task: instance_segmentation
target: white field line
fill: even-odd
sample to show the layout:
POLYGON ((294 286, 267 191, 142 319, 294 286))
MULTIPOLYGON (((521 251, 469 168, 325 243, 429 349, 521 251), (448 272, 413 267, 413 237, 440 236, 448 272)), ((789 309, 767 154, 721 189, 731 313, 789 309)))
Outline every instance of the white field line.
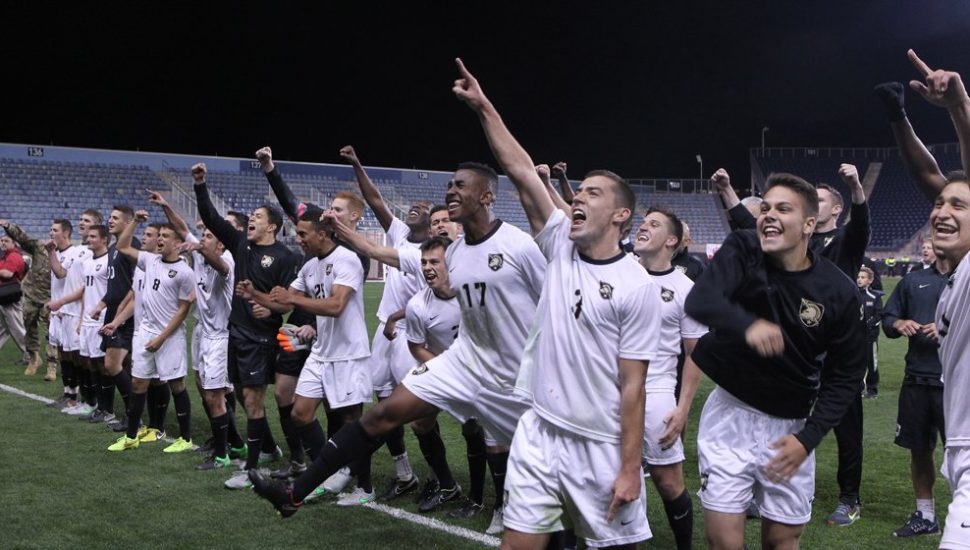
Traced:
MULTIPOLYGON (((465 528, 448 524, 436 519, 415 514, 407 511, 382 504, 372 502, 365 505, 365 507, 402 520, 427 528, 440 531, 476 542, 488 547, 497 547, 501 544, 498 538, 465 528)), ((0 384, 0 390, 46 404, 54 403, 51 399, 24 391, 12 386, 0 384)), ((164 441, 173 442, 172 438, 166 437, 164 441)))

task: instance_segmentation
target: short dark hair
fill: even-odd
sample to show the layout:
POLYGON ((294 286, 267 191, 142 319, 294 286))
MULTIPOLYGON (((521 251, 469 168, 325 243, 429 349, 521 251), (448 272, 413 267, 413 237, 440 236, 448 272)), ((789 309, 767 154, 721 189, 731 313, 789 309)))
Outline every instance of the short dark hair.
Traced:
POLYGON ((127 219, 131 219, 134 215, 134 210, 130 205, 126 205, 122 204, 123 205, 116 205, 112 206, 112 211, 118 210, 125 215, 127 219))
POLYGON ((655 206, 652 206, 647 210, 646 215, 653 213, 658 213, 666 217, 670 226, 671 231, 677 239, 677 244, 675 248, 678 248, 683 240, 684 226, 683 222, 680 219, 673 211, 667 208, 655 206))
POLYGON ((282 214, 272 205, 268 203, 264 203, 256 208, 256 210, 261 209, 266 210, 269 223, 275 224, 276 228, 274 232, 274 235, 279 233, 282 228, 283 222, 282 214))
POLYGON ((103 217, 101 213, 97 210, 92 208, 90 208, 83 211, 80 215, 88 215, 94 218, 99 224, 103 221, 103 217))
POLYGON ((60 225, 62 231, 71 234, 73 231, 73 227, 71 223, 66 219, 62 218, 58 218, 53 220, 52 224, 60 225))
POLYGON ((494 195, 497 191, 499 174, 489 165, 482 163, 470 161, 460 163, 455 170, 467 170, 475 172, 486 180, 488 184, 488 190, 492 191, 494 195))
POLYGON ((163 224, 159 224, 159 233, 162 229, 166 229, 172 232, 174 236, 180 240, 180 241, 184 242, 184 238, 182 236, 177 230, 173 224, 169 223, 165 223, 163 224))
POLYGON ((162 227, 162 224, 153 222, 146 225, 146 229, 148 228, 152 228, 157 230, 160 231, 162 227))
POLYGON ((945 177, 947 184, 955 182, 961 182, 970 183, 970 179, 969 181, 967 175, 963 170, 955 170, 947 173, 945 177))
POLYGON ((307 222, 311 223, 315 231, 319 232, 324 230, 323 224, 320 219, 324 212, 323 210, 315 206, 308 206, 304 212, 298 217, 298 221, 307 222))
POLYGON ((237 225, 241 228, 240 231, 244 230, 248 225, 248 217, 244 212, 235 211, 229 210, 231 211, 227 211, 226 215, 234 219, 237 225))
POLYGON ((447 205, 440 204, 436 205, 435 205, 431 208, 429 212, 429 216, 441 211, 447 211, 448 209, 447 205))
POLYGON ((844 207, 844 198, 841 193, 841 192, 832 186, 826 183, 820 183, 816 185, 816 189, 824 189, 834 196, 833 197, 834 202, 840 206, 844 207))
POLYGON ((818 194, 816 188, 802 178, 789 173, 773 173, 768 176, 765 185, 766 192, 774 187, 779 186, 789 189, 800 196, 803 200, 806 212, 812 217, 817 217, 819 209, 818 194))
POLYGON ((615 192, 617 200, 617 206, 631 210, 631 214, 627 221, 621 227, 621 235, 625 236, 630 231, 633 221, 633 213, 636 207, 636 198, 634 193, 628 182, 623 178, 614 172, 607 170, 600 169, 591 171, 586 174, 584 179, 597 176, 606 178, 610 180, 614 183, 615 192))
POLYGON ((442 236, 435 236, 424 241, 419 247, 421 252, 429 251, 437 248, 441 248, 445 250, 452 244, 452 239, 442 236))
POLYGON ((100 238, 105 239, 109 239, 109 232, 107 226, 99 224, 97 225, 93 225, 87 228, 89 232, 93 230, 98 232, 100 238))

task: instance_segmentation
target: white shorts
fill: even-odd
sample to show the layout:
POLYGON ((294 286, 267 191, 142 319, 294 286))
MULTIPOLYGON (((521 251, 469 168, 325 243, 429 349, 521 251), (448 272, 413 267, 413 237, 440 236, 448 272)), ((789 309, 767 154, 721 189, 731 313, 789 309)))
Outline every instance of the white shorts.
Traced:
POLYGON ((190 346, 192 369, 198 372, 201 363, 200 352, 200 340, 202 339, 201 332, 201 324, 197 323, 194 327, 192 332, 190 346))
POLYGON ((314 399, 325 399, 332 410, 358 404, 372 402, 373 387, 368 366, 368 358, 331 362, 321 361, 311 354, 307 359, 300 373, 295 390, 296 395, 314 399))
POLYGON ((390 395, 394 388, 399 385, 414 366, 415 361, 408 348, 405 328, 397 327, 397 336, 392 340, 385 339, 383 332, 386 324, 382 321, 375 332, 372 343, 372 351, 369 362, 370 371, 373 382, 373 390, 382 398, 390 395))
POLYGON ((89 358, 101 358, 105 356, 105 352, 101 350, 102 337, 98 332, 102 327, 102 325, 94 325, 82 324, 79 345, 79 352, 81 356, 89 358))
POLYGON ((768 479, 763 468, 778 452, 768 447, 775 441, 804 427, 805 419, 783 419, 762 413, 743 403, 723 389, 716 387, 709 396, 701 414, 697 444, 701 488, 698 494, 705 509, 724 513, 743 514, 753 500, 757 505, 761 516, 770 520, 791 525, 802 525, 810 520, 814 495, 815 455, 810 453, 797 472, 787 483, 776 483, 768 479))
POLYGON ((137 331, 133 338, 132 353, 132 376, 141 379, 150 379, 157 378, 163 381, 167 381, 185 377, 188 371, 184 328, 180 328, 168 338, 157 351, 152 352, 145 349, 146 344, 158 335, 144 329, 137 331))
POLYGON ((504 526, 525 533, 550 533, 563 530, 564 526, 572 526, 578 536, 585 538, 589 548, 630 544, 649 539, 652 535, 647 521, 645 488, 642 475, 637 476, 640 483, 640 498, 619 508, 611 523, 606 518, 612 499, 612 488, 620 467, 620 445, 593 440, 568 432, 541 418, 532 409, 521 416, 511 448, 505 485, 504 526))
POLYGON ((198 344, 193 340, 192 347, 194 351, 198 346, 198 354, 193 366, 197 372, 203 390, 217 390, 231 387, 228 377, 227 357, 228 351, 228 333, 223 335, 205 336, 198 338, 198 344))
POLYGON ((62 321, 60 316, 55 312, 51 312, 49 317, 48 338, 49 343, 53 346, 58 347, 61 345, 61 329, 62 321))
POLYGON ((447 412, 463 423, 472 418, 477 419, 485 431, 486 444, 490 446, 506 446, 510 444, 517 424, 522 414, 531 407, 531 401, 511 389, 499 389, 487 385, 476 377, 463 363, 455 346, 425 364, 416 366, 401 383, 422 400, 447 412))
POLYGON ((664 420, 668 413, 676 408, 676 398, 673 391, 646 392, 645 421, 643 452, 643 458, 650 466, 661 466, 680 463, 685 460, 683 445, 679 437, 669 449, 663 449, 659 441, 666 428, 664 420))
POLYGON ((69 352, 80 350, 80 336, 76 330, 80 320, 77 316, 65 315, 61 319, 60 323, 59 336, 60 345, 63 350, 69 352))
POLYGON ((970 447, 947 447, 944 451, 944 459, 941 468, 941 472, 950 485, 952 496, 952 500, 949 506, 942 538, 940 544, 940 549, 970 549, 970 447))

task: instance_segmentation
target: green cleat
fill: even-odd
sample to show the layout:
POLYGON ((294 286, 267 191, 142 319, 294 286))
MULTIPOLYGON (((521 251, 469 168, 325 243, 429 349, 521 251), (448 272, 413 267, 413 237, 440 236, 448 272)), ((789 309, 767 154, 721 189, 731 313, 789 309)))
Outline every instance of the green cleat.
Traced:
POLYGON ((245 442, 241 447, 230 447, 228 452, 231 459, 246 459, 248 452, 248 446, 245 442))
POLYGON ((227 469, 231 467, 232 462, 228 455, 223 457, 218 457, 214 455, 209 455, 203 463, 197 466, 196 469, 205 471, 208 470, 227 469))
POLYGON ((193 447, 191 440, 186 440, 180 437, 162 451, 165 453, 179 453, 184 452, 191 451, 193 447))
POLYGON ((113 452, 118 452, 138 448, 140 441, 136 438, 129 439, 126 435, 123 435, 113 444, 109 446, 107 450, 113 452))

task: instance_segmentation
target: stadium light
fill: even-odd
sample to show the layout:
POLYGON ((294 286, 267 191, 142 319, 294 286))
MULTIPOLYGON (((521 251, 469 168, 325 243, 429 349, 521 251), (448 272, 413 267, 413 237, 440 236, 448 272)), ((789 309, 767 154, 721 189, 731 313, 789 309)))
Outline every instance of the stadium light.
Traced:
POLYGON ((703 160, 701 155, 699 153, 694 156, 696 160, 699 164, 699 171, 700 175, 699 179, 704 180, 703 160))
POLYGON ((765 144, 765 134, 769 131, 769 127, 768 126, 764 126, 761 130, 761 146, 762 154, 764 154, 765 144))

